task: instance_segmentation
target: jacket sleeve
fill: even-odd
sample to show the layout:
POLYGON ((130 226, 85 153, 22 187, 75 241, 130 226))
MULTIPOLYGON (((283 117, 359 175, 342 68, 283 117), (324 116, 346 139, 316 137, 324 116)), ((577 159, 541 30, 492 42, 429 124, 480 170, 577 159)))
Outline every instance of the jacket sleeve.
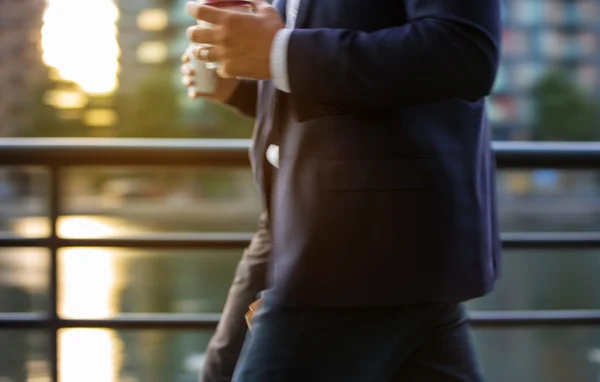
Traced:
POLYGON ((404 0, 408 22, 404 25, 370 32, 336 29, 295 29, 290 38, 288 50, 288 67, 292 97, 299 102, 310 99, 319 104, 335 106, 392 107, 410 104, 434 102, 450 98, 477 100, 490 92, 494 82, 500 54, 500 19, 499 0, 404 0))
POLYGON ((257 98, 258 86, 256 81, 250 80, 241 80, 236 90, 229 100, 226 103, 249 117, 255 118, 256 116, 257 98))

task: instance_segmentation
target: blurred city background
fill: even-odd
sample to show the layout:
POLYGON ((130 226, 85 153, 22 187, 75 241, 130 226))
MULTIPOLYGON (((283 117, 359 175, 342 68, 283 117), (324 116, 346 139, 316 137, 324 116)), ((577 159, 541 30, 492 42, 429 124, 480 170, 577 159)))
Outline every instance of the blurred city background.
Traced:
MULTIPOLYGON (((0 140, 10 137, 189 138, 250 138, 253 121, 208 101, 188 99, 180 81, 180 57, 187 45, 185 30, 195 21, 183 13, 184 0, 0 0, 0 140)), ((496 141, 597 141, 600 131, 600 0, 503 0, 504 39, 503 63, 488 107, 496 141)), ((68 170, 62 193, 64 208, 58 231, 64 237, 110 237, 153 232, 253 232, 261 205, 248 168, 73 168, 68 170)), ((242 250, 130 250, 111 248, 71 248, 60 251, 59 314, 69 318, 106 318, 121 313, 220 313, 242 250)), ((167 331, 68 329, 60 331, 61 382, 196 382, 211 331, 167 331)), ((600 330, 589 328, 477 329, 476 338, 490 382, 600 382, 600 330)), ((468 304, 472 310, 583 309, 600 308, 600 252, 589 250, 543 250, 537 251, 507 251, 504 276, 496 293, 468 304)), ((600 224, 600 178, 596 172, 538 169, 527 171, 502 171, 499 175, 501 225, 504 232, 598 231, 600 224)), ((47 173, 39 167, 0 167, 0 233, 25 237, 41 237, 48 234, 47 173)), ((0 250, 0 312, 46 312, 48 305, 48 259, 45 248, 4 248, 0 250)), ((0 330, 0 382, 49 382, 48 340, 45 332, 0 330)))

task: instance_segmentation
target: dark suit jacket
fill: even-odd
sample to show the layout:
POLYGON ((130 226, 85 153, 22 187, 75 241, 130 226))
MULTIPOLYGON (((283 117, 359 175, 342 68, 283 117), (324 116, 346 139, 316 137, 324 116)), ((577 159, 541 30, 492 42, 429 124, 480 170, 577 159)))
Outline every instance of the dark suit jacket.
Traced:
POLYGON ((362 306, 454 302, 481 296, 491 291, 499 274, 500 260, 495 193, 495 168, 484 98, 492 88, 498 66, 501 34, 498 0, 301 0, 296 29, 289 40, 288 61, 291 95, 277 91, 270 81, 244 82, 231 99, 231 104, 257 118, 251 159, 258 182, 262 185, 272 224, 274 266, 270 278, 278 300, 286 304, 341 306, 362 306), (264 153, 269 143, 280 145, 280 169, 273 175, 264 153))

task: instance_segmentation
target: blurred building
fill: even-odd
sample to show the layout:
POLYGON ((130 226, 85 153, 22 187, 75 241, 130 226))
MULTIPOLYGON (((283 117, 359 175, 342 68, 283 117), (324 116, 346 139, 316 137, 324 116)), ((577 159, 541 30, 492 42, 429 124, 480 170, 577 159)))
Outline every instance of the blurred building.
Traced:
POLYGON ((495 138, 503 140, 526 140, 531 138, 530 128, 536 112, 535 105, 530 93, 531 88, 550 68, 561 68, 569 73, 573 81, 592 96, 600 99, 599 77, 600 63, 600 23, 600 0, 506 0, 502 2, 504 32, 502 64, 493 94, 489 101, 491 118, 494 125, 495 138))
POLYGON ((45 5, 45 0, 1 0, 0 5, 0 137, 13 136, 21 127, 27 123, 28 115, 26 105, 30 92, 31 79, 37 75, 42 67, 40 49, 42 17, 45 5))
POLYGON ((119 34, 119 43, 121 50, 120 63, 121 67, 119 91, 125 93, 133 92, 137 85, 159 68, 172 67, 171 52, 173 51, 171 41, 176 26, 171 23, 169 11, 174 0, 119 0, 118 4, 120 12, 120 17, 118 22, 119 34))

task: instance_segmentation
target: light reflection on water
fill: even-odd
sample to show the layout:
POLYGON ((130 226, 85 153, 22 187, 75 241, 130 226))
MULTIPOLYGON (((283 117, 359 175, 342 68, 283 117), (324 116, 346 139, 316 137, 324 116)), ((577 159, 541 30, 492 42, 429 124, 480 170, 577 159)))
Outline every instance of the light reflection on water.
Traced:
MULTIPOLYGON (((114 252, 102 249, 80 248, 70 248, 62 252, 61 293, 60 306, 59 310, 61 315, 67 318, 108 318, 116 314, 118 305, 118 294, 116 289, 117 269, 115 256, 114 252)), ((122 361, 120 355, 122 345, 119 338, 112 331, 101 329, 74 329, 61 332, 59 337, 60 345, 60 360, 61 380, 67 382, 78 382, 82 381, 97 382, 116 381, 122 361)))
POLYGON ((103 329, 71 329, 60 333, 59 342, 60 346, 59 361, 61 377, 61 381, 117 382, 122 361, 120 356, 121 352, 121 341, 113 332, 103 329))
MULTIPOLYGON (((182 250, 99 248, 63 248, 59 253, 59 312, 61 317, 81 319, 92 318, 109 318, 122 313, 218 313, 222 308, 242 251, 210 248, 182 250)), ((65 329, 60 332, 60 355, 61 381, 122 382, 161 382, 174 379, 179 382, 195 382, 203 364, 204 351, 212 334, 213 330, 139 330, 65 329)), ((47 304, 48 253, 37 248, 2 249, 0 260, 8 265, 6 272, 12 274, 11 285, 16 285, 38 300, 34 308, 12 308, 16 311, 44 312, 47 304), (26 257, 36 260, 41 265, 22 264, 23 251, 32 253, 26 257), (22 270, 16 279, 10 269, 18 268, 11 263, 17 261, 22 270)), ((148 228, 143 222, 103 216, 62 216, 57 227, 60 237, 79 238, 97 238, 148 235, 148 228)), ((48 218, 15 218, 6 231, 21 237, 43 237, 48 235, 48 218)), ((46 340, 41 340, 44 347, 24 361, 29 365, 34 358, 47 364, 46 340)), ((35 382, 29 370, 27 382, 35 382)), ((5 282, 0 277, 0 287, 5 282)))
MULTIPOLYGON (((123 281, 116 251, 102 248, 68 248, 61 251, 59 297, 59 313, 62 317, 79 319, 100 318, 110 318, 118 313, 120 289, 123 281)), ((121 340, 113 331, 102 329, 71 329, 61 331, 59 337, 59 359, 62 382, 115 382, 119 380, 119 373, 122 363, 123 345, 121 340)), ((117 219, 98 217, 65 217, 59 221, 58 231, 60 236, 74 238, 99 238, 113 236, 118 233, 129 234, 137 231, 132 227, 128 226, 117 219)), ((33 218, 21 219, 15 228, 15 233, 26 237, 39 236, 46 228, 45 219, 33 218)))

